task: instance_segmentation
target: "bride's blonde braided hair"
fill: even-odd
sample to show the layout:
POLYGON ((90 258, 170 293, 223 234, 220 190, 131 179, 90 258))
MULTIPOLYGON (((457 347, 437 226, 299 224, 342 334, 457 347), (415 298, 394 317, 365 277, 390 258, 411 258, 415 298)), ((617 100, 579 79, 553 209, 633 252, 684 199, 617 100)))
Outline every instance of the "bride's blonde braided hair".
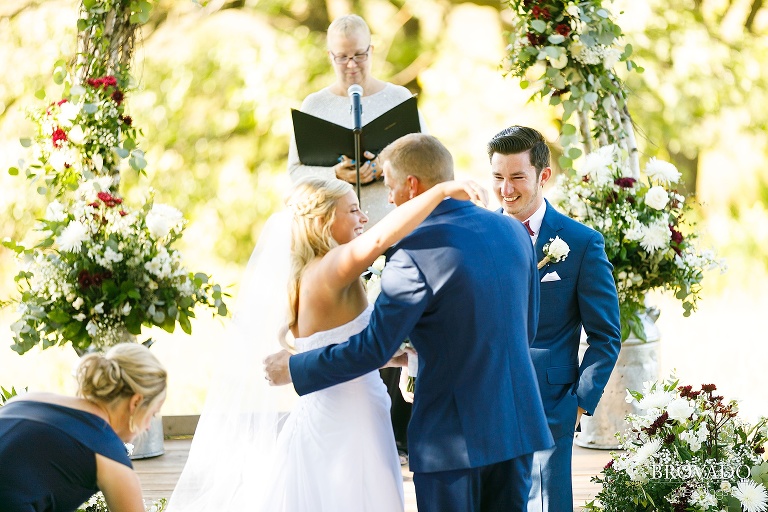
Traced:
POLYGON ((339 244, 332 237, 331 231, 335 218, 336 207, 339 200, 353 189, 349 183, 340 180, 315 177, 308 177, 297 182, 286 200, 286 204, 293 214, 291 229, 291 270, 288 283, 289 315, 287 324, 281 331, 280 341, 282 345, 290 350, 294 349, 284 340, 287 333, 297 322, 301 276, 307 265, 316 258, 323 256, 339 244))

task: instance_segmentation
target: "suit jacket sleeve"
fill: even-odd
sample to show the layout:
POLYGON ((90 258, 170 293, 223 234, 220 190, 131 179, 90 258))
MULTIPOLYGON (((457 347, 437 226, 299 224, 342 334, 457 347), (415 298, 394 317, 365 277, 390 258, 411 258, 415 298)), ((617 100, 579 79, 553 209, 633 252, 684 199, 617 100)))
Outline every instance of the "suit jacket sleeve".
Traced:
POLYGON ((290 358, 289 365, 295 389, 300 396, 351 380, 383 366, 398 349, 421 317, 431 297, 431 292, 419 270, 405 250, 398 250, 392 254, 382 274, 382 290, 376 302, 369 325, 362 331, 345 342, 297 354, 290 358))
POLYGON ((579 371, 579 379, 577 389, 578 405, 586 410, 589 415, 593 413, 600 399, 618 357, 621 344, 618 298, 612 272, 612 266, 607 258, 604 247, 604 238, 596 231, 588 243, 583 262, 580 267, 577 287, 578 301, 582 323, 587 336, 587 347, 579 371))

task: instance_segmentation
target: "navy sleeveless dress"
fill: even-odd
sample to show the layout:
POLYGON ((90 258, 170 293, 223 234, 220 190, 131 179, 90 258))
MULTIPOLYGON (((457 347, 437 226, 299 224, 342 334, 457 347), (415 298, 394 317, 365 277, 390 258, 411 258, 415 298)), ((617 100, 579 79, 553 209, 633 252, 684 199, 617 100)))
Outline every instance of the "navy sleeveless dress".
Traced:
POLYGON ((96 481, 96 453, 132 468, 124 443, 103 419, 93 414, 63 406, 43 402, 19 400, 0 407, 0 512, 73 512, 99 490, 96 481))

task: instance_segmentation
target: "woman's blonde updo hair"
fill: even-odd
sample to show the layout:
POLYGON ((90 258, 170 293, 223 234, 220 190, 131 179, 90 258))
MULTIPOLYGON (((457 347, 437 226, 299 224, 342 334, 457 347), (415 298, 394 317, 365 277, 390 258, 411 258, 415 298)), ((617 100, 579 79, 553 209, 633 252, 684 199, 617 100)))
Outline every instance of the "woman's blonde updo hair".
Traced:
POLYGON ((294 186, 286 201, 288 207, 293 214, 291 233, 291 271, 289 281, 289 317, 286 331, 295 325, 297 320, 300 279, 304 269, 314 259, 323 256, 338 244, 332 237, 331 231, 335 218, 336 207, 339 200, 353 190, 350 184, 341 180, 315 177, 308 177, 298 181, 294 186))
POLYGON ((165 396, 167 376, 166 370, 146 346, 135 343, 124 343, 113 346, 106 354, 95 353, 84 356, 77 367, 76 374, 78 385, 78 396, 97 402, 109 404, 121 398, 139 394, 144 396, 139 408, 147 408, 165 396))

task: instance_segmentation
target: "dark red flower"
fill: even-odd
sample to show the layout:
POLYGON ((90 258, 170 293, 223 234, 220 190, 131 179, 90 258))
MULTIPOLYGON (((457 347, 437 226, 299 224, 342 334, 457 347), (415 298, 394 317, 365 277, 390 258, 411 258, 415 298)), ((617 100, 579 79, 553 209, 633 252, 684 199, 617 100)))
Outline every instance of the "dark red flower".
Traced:
POLYGON ((87 204, 90 206, 94 208, 98 208, 100 207, 100 203, 98 201, 94 201, 94 202, 87 204))
POLYGON ((618 186, 622 188, 632 188, 634 185, 636 181, 634 178, 628 177, 623 177, 619 178, 615 178, 614 183, 618 186))
POLYGON ((759 455, 765 453, 765 449, 763 446, 759 446, 755 448, 755 453, 759 455))
POLYGON ((132 118, 129 116, 123 116, 122 115, 121 120, 126 126, 131 126, 132 124, 132 118))
POLYGON ((92 286, 92 278, 87 270, 82 270, 78 275, 78 283, 80 284, 81 288, 86 289, 92 286))
POLYGON ((558 97, 570 91, 569 90, 566 86, 566 88, 553 91, 552 94, 553 97, 558 97))
POLYGON ((125 216, 129 214, 126 211, 122 210, 119 211, 120 216, 125 216))
POLYGON ((119 105, 123 101, 124 97, 123 91, 117 90, 112 93, 111 98, 119 105))
POLYGON ((98 273, 94 273, 92 277, 93 286, 101 286, 102 282, 102 275, 98 273))
POLYGON ((571 31, 571 29, 570 25, 563 23, 557 25, 555 31, 559 34, 567 38, 571 31))
POLYGON ((531 13, 532 13, 533 18, 540 19, 538 18, 550 19, 551 15, 548 9, 546 8, 542 8, 538 6, 533 6, 531 13))
POLYGON ((611 468, 613 466, 614 462, 614 461, 612 458, 604 467, 603 469, 605 470, 611 468))
POLYGON ((717 389, 715 384, 703 384, 701 387, 702 391, 709 393, 711 393, 717 389))
POLYGON ((59 107, 60 106, 65 103, 69 101, 66 99, 62 99, 60 100, 56 103, 59 107))
POLYGON ((52 142, 55 147, 60 148, 64 142, 68 140, 66 133, 61 127, 57 127, 54 131, 52 135, 52 142))
POLYGON ((122 204, 123 200, 120 198, 115 197, 110 194, 106 192, 99 192, 97 195, 100 200, 108 207, 113 207, 117 205, 122 204))
POLYGON ((590 181, 589 175, 586 175, 582 177, 582 182, 587 183, 590 181))
POLYGON ((546 38, 542 35, 536 34, 532 32, 528 32, 530 33, 527 33, 527 38, 531 46, 540 46, 544 44, 546 40, 546 38))
POLYGON ((671 234, 671 239, 673 243, 678 244, 682 243, 682 242, 684 238, 682 234, 683 233, 681 233, 675 229, 673 225, 669 225, 669 227, 671 234))

